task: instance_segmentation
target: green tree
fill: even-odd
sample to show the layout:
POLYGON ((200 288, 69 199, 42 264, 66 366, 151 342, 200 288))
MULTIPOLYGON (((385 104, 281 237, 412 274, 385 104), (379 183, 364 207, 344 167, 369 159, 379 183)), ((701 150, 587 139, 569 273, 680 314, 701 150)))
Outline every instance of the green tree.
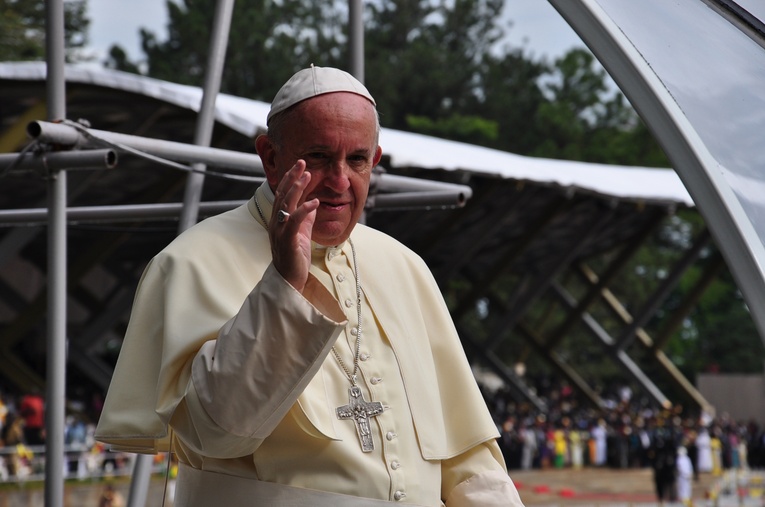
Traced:
MULTIPOLYGON (((286 0, 279 2, 267 0, 257 0, 250 2, 236 2, 232 18, 221 91, 240 96, 270 101, 282 83, 295 71, 310 64, 337 66, 342 54, 337 48, 344 47, 345 16, 340 2, 314 2, 303 0, 286 0)), ((150 76, 184 84, 202 86, 207 60, 216 0, 182 0, 166 2, 169 20, 167 39, 162 41, 152 32, 142 29, 140 34, 146 72, 150 76)), ((139 65, 121 57, 123 50, 113 48, 106 66, 135 72, 139 65)))
MULTIPOLYGON (((42 60, 45 56, 45 0, 0 0, 0 61, 25 61, 42 60)), ((65 41, 67 61, 75 61, 85 59, 80 50, 86 45, 89 20, 86 16, 86 0, 70 0, 64 3, 65 25, 65 41)))
POLYGON ((109 57, 104 63, 105 67, 138 74, 140 71, 138 65, 130 61, 127 54, 121 46, 117 45, 113 45, 109 51, 109 57))
POLYGON ((424 134, 439 137, 475 144, 487 144, 497 139, 498 135, 498 126, 496 122, 477 116, 466 116, 454 113, 447 118, 434 120, 428 117, 422 116, 406 115, 406 121, 411 130, 424 134))
POLYGON ((489 147, 526 155, 545 137, 544 132, 540 131, 538 122, 534 121, 540 107, 547 101, 538 83, 550 70, 545 63, 528 59, 518 50, 506 48, 502 51, 485 53, 479 65, 480 93, 474 95, 466 106, 466 110, 472 110, 478 115, 497 124, 498 136, 485 144, 489 147))
POLYGON ((555 61, 549 75, 544 76, 542 88, 546 99, 540 102, 534 117, 535 127, 532 132, 537 136, 538 144, 532 144, 528 153, 537 156, 611 164, 669 167, 668 160, 643 123, 621 93, 610 86, 605 72, 596 62, 592 54, 584 49, 573 49, 555 61))
POLYGON ((388 127, 411 131, 415 125, 409 123, 408 118, 429 118, 434 124, 451 118, 476 116, 465 106, 475 102, 473 98, 479 93, 481 60, 504 34, 495 23, 501 13, 503 2, 499 0, 460 0, 453 2, 434 2, 426 0, 383 0, 370 4, 370 15, 366 29, 366 67, 367 85, 378 100, 383 124, 388 127))

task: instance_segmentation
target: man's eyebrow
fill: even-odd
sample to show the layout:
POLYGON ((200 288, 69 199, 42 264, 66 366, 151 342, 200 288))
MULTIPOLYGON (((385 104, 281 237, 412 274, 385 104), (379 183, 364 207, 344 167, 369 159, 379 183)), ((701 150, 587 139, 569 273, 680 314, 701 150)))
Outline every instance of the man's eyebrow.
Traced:
POLYGON ((304 148, 303 151, 320 151, 329 149, 329 145, 311 145, 304 148))
MULTIPOLYGON (((332 150, 333 148, 329 145, 323 145, 320 144, 316 145, 311 145, 306 147, 301 151, 305 152, 320 151, 332 150)), ((361 148, 351 150, 347 153, 354 154, 360 154, 369 155, 374 152, 374 149, 366 147, 359 147, 361 148)))

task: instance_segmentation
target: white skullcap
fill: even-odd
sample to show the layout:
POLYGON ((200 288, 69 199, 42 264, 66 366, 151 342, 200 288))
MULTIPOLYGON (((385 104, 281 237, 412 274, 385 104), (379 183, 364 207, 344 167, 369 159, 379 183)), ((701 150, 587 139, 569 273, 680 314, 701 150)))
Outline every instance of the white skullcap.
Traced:
POLYGON ((309 68, 303 69, 294 74, 281 88, 277 93, 272 103, 267 119, 267 125, 274 115, 304 100, 324 94, 336 92, 349 92, 365 97, 374 105, 377 104, 365 86, 350 74, 339 69, 328 67, 316 67, 312 64, 309 68))

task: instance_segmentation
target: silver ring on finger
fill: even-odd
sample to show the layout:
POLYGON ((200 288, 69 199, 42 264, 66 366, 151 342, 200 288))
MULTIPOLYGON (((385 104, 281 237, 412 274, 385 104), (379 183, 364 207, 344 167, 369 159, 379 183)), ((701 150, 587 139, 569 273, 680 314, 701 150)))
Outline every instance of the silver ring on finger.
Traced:
POLYGON ((290 217, 290 213, 280 209, 277 213, 277 219, 278 223, 285 223, 288 219, 290 217))

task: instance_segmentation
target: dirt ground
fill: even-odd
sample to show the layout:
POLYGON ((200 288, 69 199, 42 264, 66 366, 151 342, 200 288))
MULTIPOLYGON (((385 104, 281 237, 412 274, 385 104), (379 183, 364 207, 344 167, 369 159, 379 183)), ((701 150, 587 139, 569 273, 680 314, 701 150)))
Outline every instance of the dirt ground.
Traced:
MULTIPOLYGON (((657 503, 651 468, 618 470, 606 468, 585 468, 579 470, 561 469, 523 471, 513 470, 510 474, 526 506, 539 505, 561 506, 568 505, 596 505, 657 503)), ((698 500, 708 498, 708 493, 718 480, 710 474, 702 474, 693 485, 693 498, 698 500)))
MULTIPOLYGON (((510 474, 526 507, 552 507, 585 506, 608 507, 646 507, 658 505, 654 490, 652 470, 648 469, 617 470, 606 468, 586 468, 581 470, 555 469, 524 471, 513 470, 510 474)), ((759 471, 756 478, 761 496, 744 501, 733 496, 724 497, 720 494, 719 501, 709 500, 709 492, 724 483, 723 478, 703 473, 693 487, 694 507, 765 507, 765 496, 763 492, 765 481, 765 472, 759 471)), ((42 483, 34 487, 29 484, 25 486, 0 488, 0 507, 38 507, 44 505, 42 483)), ((107 483, 86 483, 67 483, 64 507, 95 507, 99 505, 99 498, 107 483)), ((155 478, 151 481, 146 507, 172 507, 172 502, 161 503, 165 487, 163 478, 155 478)), ((127 499, 129 492, 129 478, 114 481, 115 489, 127 499)), ((665 504, 665 507, 675 506, 682 507, 681 504, 665 504)))

